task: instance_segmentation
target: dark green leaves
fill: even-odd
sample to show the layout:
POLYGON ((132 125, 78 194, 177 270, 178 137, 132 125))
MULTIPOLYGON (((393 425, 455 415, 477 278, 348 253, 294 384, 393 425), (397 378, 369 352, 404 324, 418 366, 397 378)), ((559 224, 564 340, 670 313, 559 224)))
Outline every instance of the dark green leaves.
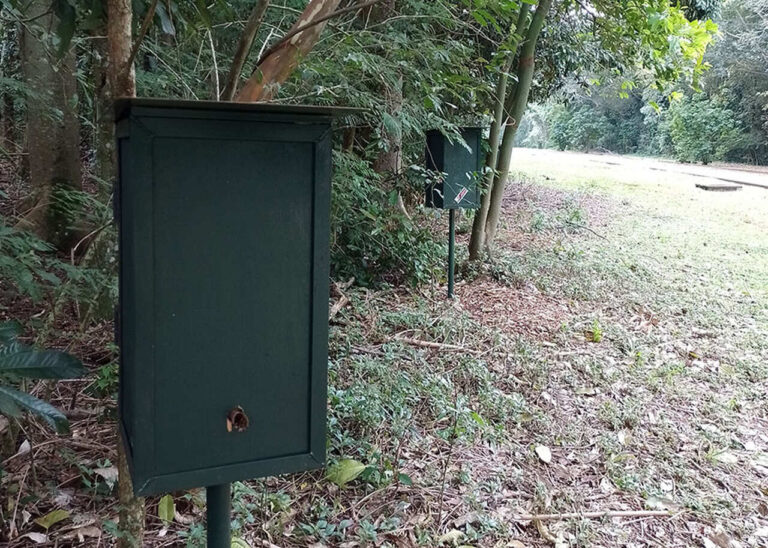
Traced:
POLYGON ((63 434, 69 432, 69 425, 67 419, 63 413, 51 405, 28 394, 0 385, 0 412, 11 417, 19 417, 22 410, 26 410, 40 417, 44 420, 58 433, 63 434))
POLYGON ((51 9, 58 21, 57 23, 56 32, 58 39, 58 46, 57 50, 59 56, 63 56, 68 50, 75 32, 76 20, 76 12, 74 7, 66 0, 54 0, 52 4, 51 9))
POLYGON ((6 322, 0 323, 0 347, 8 344, 16 338, 22 331, 22 327, 20 323, 16 321, 10 321, 6 322))
POLYGON ((24 409, 41 417, 59 433, 66 433, 69 427, 66 417, 53 406, 30 395, 10 387, 2 383, 4 379, 26 378, 39 379, 59 379, 76 378, 85 374, 86 370, 78 359, 64 352, 52 350, 37 350, 29 348, 17 342, 16 338, 21 332, 21 326, 17 321, 0 323, 0 413, 12 417, 19 417, 24 409))
POLYGON ((44 379, 64 379, 77 378, 83 375, 86 371, 81 362, 74 357, 64 352, 49 350, 38 351, 22 347, 16 351, 6 355, 0 347, 0 374, 10 373, 18 377, 44 379))

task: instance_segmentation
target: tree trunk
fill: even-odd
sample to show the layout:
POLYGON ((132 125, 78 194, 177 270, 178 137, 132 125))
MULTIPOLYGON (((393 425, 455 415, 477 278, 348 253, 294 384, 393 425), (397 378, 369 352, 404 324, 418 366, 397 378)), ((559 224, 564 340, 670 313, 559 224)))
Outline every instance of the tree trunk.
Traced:
MULTIPOLYGON (((121 97, 132 97, 136 94, 134 69, 132 59, 132 9, 131 0, 109 0, 107 7, 107 43, 108 57, 105 89, 101 97, 102 112, 101 133, 110 138, 104 141, 105 148, 102 155, 103 164, 100 170, 113 182, 117 174, 117 161, 114 143, 114 114, 113 99, 121 97)), ((118 548, 140 548, 143 544, 145 513, 144 498, 134 496, 131 478, 122 437, 118 430, 117 439, 117 453, 119 509, 119 522, 120 534, 117 542, 118 548)))
POLYGON ((109 83, 113 97, 132 97, 136 95, 134 66, 131 61, 132 41, 132 7, 131 0, 109 0, 108 11, 107 35, 109 55, 109 83))
MULTIPOLYGON (((385 103, 387 112, 391 119, 397 121, 398 128, 383 127, 381 135, 381 148, 373 164, 374 171, 382 174, 389 180, 395 181, 402 170, 402 129, 399 119, 403 103, 403 80, 401 76, 394 86, 386 84, 384 86, 385 103)), ((404 215, 410 218, 401 195, 398 191, 396 207, 404 215)))
POLYGON ((333 14, 341 0, 311 0, 288 34, 304 27, 308 27, 280 44, 269 53, 259 63, 257 68, 248 80, 241 91, 236 95, 235 100, 241 102, 269 101, 275 96, 280 87, 289 77, 297 67, 301 58, 307 55, 317 42, 327 22, 325 20, 317 24, 313 23, 333 14))
POLYGON ((27 101, 27 144, 29 156, 29 176, 32 193, 31 206, 19 223, 19 227, 31 231, 62 250, 73 243, 72 227, 78 216, 63 198, 66 191, 82 189, 81 176, 79 122, 76 111, 77 97, 77 84, 75 76, 75 55, 71 49, 59 57, 49 39, 53 34, 58 21, 50 10, 50 2, 45 0, 32 0, 25 13, 35 22, 23 26, 21 37, 21 60, 23 75, 30 92, 31 99, 27 101))
MULTIPOLYGON (((501 133, 501 128, 504 123, 505 113, 505 101, 508 82, 508 74, 511 69, 512 59, 506 62, 496 88, 496 105, 493 122, 490 129, 489 138, 489 149, 485 164, 486 173, 485 178, 486 187, 483 196, 480 209, 475 212, 469 246, 469 261, 478 261, 485 242, 485 228, 490 202, 491 191, 497 164, 499 144, 501 133)), ((525 5, 520 8, 524 9, 525 5)))
MULTIPOLYGON (((469 245, 469 257, 471 261, 479 260, 482 252, 485 248, 487 219, 499 156, 499 146, 503 128, 508 114, 507 107, 507 94, 509 75, 517 53, 520 43, 527 32, 530 12, 530 5, 522 3, 513 34, 513 48, 507 52, 507 59, 502 69, 496 89, 496 103, 494 117, 489 136, 489 150, 485 166, 487 173, 485 177, 486 187, 484 191, 480 209, 475 213, 469 245)), ((515 86, 510 94, 514 95, 515 86)))
POLYGON ((269 0, 259 0, 254 6, 239 41, 221 98, 224 101, 230 101, 234 98, 243 66, 246 60, 256 36, 267 8, 269 4, 269 0))
POLYGON ((491 253, 500 218, 502 201, 510 168, 515 137, 527 105, 534 74, 536 45, 553 0, 541 0, 535 12, 521 49, 517 71, 518 81, 508 107, 509 121, 505 129, 500 151, 497 171, 492 188, 485 230, 485 249, 491 253))

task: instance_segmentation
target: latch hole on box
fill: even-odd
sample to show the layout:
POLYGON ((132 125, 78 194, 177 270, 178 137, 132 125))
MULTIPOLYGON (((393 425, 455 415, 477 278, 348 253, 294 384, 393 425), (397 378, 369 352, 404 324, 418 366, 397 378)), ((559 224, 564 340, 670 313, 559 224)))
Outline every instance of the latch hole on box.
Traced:
POLYGON ((243 432, 249 427, 249 419, 242 408, 243 407, 237 406, 230 411, 228 415, 226 424, 228 432, 243 432))

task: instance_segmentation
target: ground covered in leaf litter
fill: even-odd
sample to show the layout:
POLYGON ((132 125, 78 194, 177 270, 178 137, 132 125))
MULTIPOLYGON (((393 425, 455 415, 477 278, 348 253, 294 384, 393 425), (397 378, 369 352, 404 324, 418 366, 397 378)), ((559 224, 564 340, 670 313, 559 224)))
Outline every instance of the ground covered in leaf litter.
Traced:
MULTIPOLYGON (((455 303, 444 300, 444 289, 343 290, 350 301, 332 322, 329 401, 330 471, 236 484, 233 511, 237 535, 255 546, 475 546, 479 547, 610 546, 768 546, 768 240, 768 193, 752 189, 737 195, 706 194, 694 189, 694 181, 655 173, 613 173, 610 168, 581 170, 569 165, 531 159, 521 167, 505 205, 505 225, 493 265, 479 271, 465 270, 455 303)), ((114 480, 114 368, 107 363, 89 381, 59 383, 50 397, 73 418, 72 438, 55 438, 33 424, 26 427, 19 453, 3 463, 3 521, 16 535, 9 545, 112 546, 117 510, 112 484, 114 480)), ((146 546, 204 546, 203 492, 175 493, 172 502, 149 499, 146 546)), ((99 350, 80 344, 105 338, 111 326, 82 333, 73 324, 57 337, 93 357, 99 350)), ((33 391, 46 396, 52 388, 40 383, 33 391)))

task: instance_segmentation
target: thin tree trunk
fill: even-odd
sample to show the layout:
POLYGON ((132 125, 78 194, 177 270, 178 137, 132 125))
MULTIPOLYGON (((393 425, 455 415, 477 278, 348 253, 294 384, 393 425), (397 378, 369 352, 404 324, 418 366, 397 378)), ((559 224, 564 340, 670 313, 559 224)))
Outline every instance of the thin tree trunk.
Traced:
POLYGON ((289 33, 302 27, 311 25, 278 46, 261 61, 242 89, 235 97, 236 102, 245 102, 268 101, 275 96, 280 87, 289 77, 297 67, 301 58, 308 54, 317 42, 327 22, 323 21, 312 26, 312 23, 333 14, 341 0, 311 0, 289 33))
POLYGON ((221 98, 224 101, 230 101, 234 98, 241 72, 262 22, 264 15, 269 4, 269 0, 259 0, 254 6, 239 41, 221 98))
POLYGON ((135 73, 132 61, 132 7, 131 0, 109 0, 108 7, 108 42, 110 70, 109 75, 110 84, 114 98, 123 97, 132 97, 136 95, 135 80, 135 73))
POLYGON ((487 222, 485 231, 486 235, 485 248, 490 254, 497 231, 501 212, 502 201, 511 164, 511 158, 516 134, 528 103, 535 67, 535 55, 537 42, 553 0, 541 0, 535 12, 521 49, 517 70, 518 80, 512 100, 509 106, 509 122, 506 126, 501 146, 497 171, 491 193, 487 222))
POLYGON ((522 3, 513 35, 513 49, 507 52, 507 59, 502 69, 496 89, 496 105, 494 117, 489 136, 489 150, 486 160, 485 166, 487 173, 485 177, 485 188, 480 209, 475 213, 469 246, 469 260, 475 261, 480 259, 481 253, 485 246, 486 234, 485 230, 494 180, 498 161, 500 140, 507 113, 506 106, 509 75, 520 43, 527 29, 530 12, 530 6, 522 3))
MULTIPOLYGON (((373 170, 382 174, 388 179, 396 180, 402 170, 402 128, 390 129, 385 126, 382 131, 382 147, 373 163, 373 170)), ((401 75, 395 85, 383 84, 387 112, 393 120, 398 120, 402 109, 403 101, 403 80, 401 75)), ((398 192, 396 205, 399 211, 408 218, 410 217, 401 194, 398 192)))
MULTIPOLYGON (((491 191, 497 164, 502 123, 504 123, 505 111, 504 107, 508 82, 508 74, 511 69, 512 59, 509 59, 505 64, 496 89, 496 106, 494 117, 489 136, 489 149, 485 164, 487 172, 485 179, 486 186, 483 196, 480 209, 474 215, 473 223, 469 246, 469 257, 470 261, 478 260, 485 243, 485 228, 490 202, 491 191)), ((525 5, 520 8, 524 9, 525 5)))
MULTIPOLYGON (((400 74, 394 85, 386 81, 382 82, 382 93, 385 98, 386 111, 392 120, 397 121, 399 127, 395 129, 384 126, 381 135, 381 148, 373 164, 374 171, 383 174, 385 178, 394 181, 396 186, 397 179, 402 171, 402 125, 400 121, 404 99, 403 94, 403 78, 400 74)), ((371 7, 368 14, 370 22, 375 23, 382 22, 394 11, 395 0, 387 0, 371 7)), ((396 207, 405 217, 410 218, 401 193, 397 191, 396 207)))
POLYGON ((29 176, 32 189, 32 205, 19 223, 19 227, 31 231, 62 250, 71 244, 74 236, 72 229, 78 214, 64 203, 63 192, 82 189, 79 144, 79 122, 76 109, 77 85, 75 74, 75 56, 71 49, 59 57, 48 37, 53 36, 57 20, 50 10, 50 2, 43 0, 33 0, 28 6, 26 13, 35 23, 23 26, 21 37, 21 61, 23 74, 32 98, 27 102, 27 144, 29 155, 29 176))
MULTIPOLYGON (((104 133, 113 134, 113 109, 110 101, 119 97, 133 97, 136 93, 132 51, 132 7, 131 0, 109 0, 108 5, 107 39, 109 56, 108 63, 106 102, 105 112, 110 114, 102 120, 110 127, 103 126, 104 133)), ((120 507, 119 512, 120 535, 117 542, 118 548, 140 548, 143 544, 145 513, 144 498, 134 496, 130 473, 127 463, 126 453, 120 432, 118 432, 117 463, 119 478, 118 491, 120 507)), ((114 180, 117 172, 117 164, 114 146, 111 139, 109 154, 104 156, 107 163, 102 169, 114 180)))

